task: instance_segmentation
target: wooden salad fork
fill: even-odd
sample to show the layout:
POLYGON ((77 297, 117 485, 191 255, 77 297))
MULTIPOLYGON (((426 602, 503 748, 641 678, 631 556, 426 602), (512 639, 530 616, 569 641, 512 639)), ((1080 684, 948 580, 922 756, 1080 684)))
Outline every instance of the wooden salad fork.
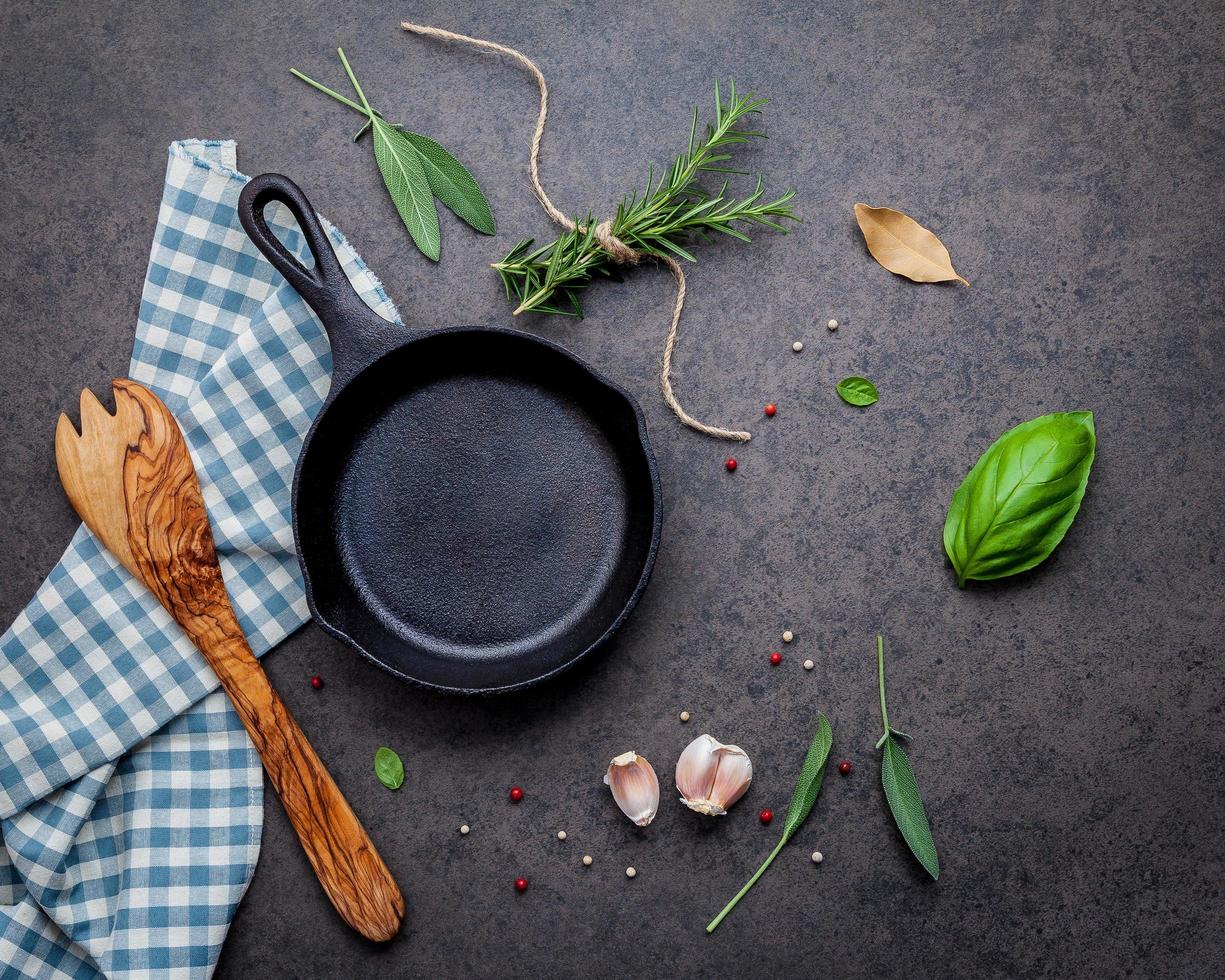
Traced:
POLYGON ((56 455, 60 479, 76 512, 125 568, 149 588, 202 651, 237 710, 316 873, 333 905, 348 924, 372 941, 388 941, 398 932, 406 909, 400 890, 361 824, 250 650, 228 599, 194 465, 176 420, 156 395, 131 380, 113 382, 116 413, 111 415, 88 388, 81 393, 81 435, 62 414, 56 431, 56 455))

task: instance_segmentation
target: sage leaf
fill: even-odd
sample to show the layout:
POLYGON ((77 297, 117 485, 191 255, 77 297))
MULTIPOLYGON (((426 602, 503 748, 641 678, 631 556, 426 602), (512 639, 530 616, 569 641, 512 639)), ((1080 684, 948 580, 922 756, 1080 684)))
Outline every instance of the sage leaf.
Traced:
POLYGON ((417 247, 430 259, 437 261, 440 255, 440 232, 435 197, 473 228, 486 234, 494 234, 494 221, 488 202, 469 171, 437 142, 387 121, 383 114, 371 106, 343 50, 338 48, 337 54, 359 101, 354 101, 295 69, 290 72, 300 80, 365 117, 365 122, 353 139, 357 141, 369 130, 372 134, 376 161, 390 196, 405 226, 417 247))
POLYGON ((905 733, 891 727, 888 717, 885 684, 883 637, 878 634, 876 638, 876 649, 878 665, 878 682, 883 734, 876 747, 882 749, 882 783, 887 802, 896 823, 911 851, 934 880, 939 878, 938 857, 922 801, 909 760, 898 741, 898 737, 910 738, 905 733))
POLYGON ((826 765, 832 744, 832 728, 824 715, 819 713, 817 731, 810 745, 788 809, 783 831, 783 840, 788 840, 810 814, 821 789, 826 765))
POLYGON ((405 771, 402 761, 396 752, 386 747, 381 747, 375 752, 374 763, 374 769, 377 777, 384 786, 391 790, 397 790, 403 785, 405 778, 405 771))
POLYGON ((443 147, 428 137, 400 128, 399 132, 418 152, 432 194, 458 217, 476 230, 488 235, 495 234, 494 218, 487 200, 470 172, 443 147))
POLYGON ((395 128, 378 117, 371 116, 375 157, 388 191, 403 222, 417 247, 430 259, 437 261, 440 255, 440 232, 437 212, 430 186, 420 155, 413 145, 395 128))
POLYGON ((757 881, 811 812, 821 788, 826 764, 832 744, 832 729, 825 716, 819 712, 816 732, 806 755, 792 798, 781 838, 761 865, 748 881, 707 926, 706 933, 712 933, 757 881))
POLYGON ((978 460, 952 497, 943 532, 944 546, 956 572, 959 586, 964 587, 967 580, 993 580, 1031 569, 1047 558, 1064 537, 1082 503, 1095 453, 1096 439, 1092 412, 1052 413, 1019 425, 1002 435, 978 460))
POLYGON ((872 381, 863 377, 851 376, 840 381, 837 385, 837 391, 841 398, 848 404, 861 407, 871 405, 878 401, 878 392, 872 381))
POLYGON ((954 270, 948 251, 936 235, 905 214, 890 208, 878 208, 857 202, 854 207, 856 218, 870 253, 877 262, 889 271, 917 282, 937 282, 955 280, 969 286, 968 282, 954 270))
POLYGON ((911 765, 896 737, 891 732, 884 741, 882 759, 882 784, 887 801, 896 823, 912 853, 934 880, 939 878, 939 861, 927 818, 911 765))

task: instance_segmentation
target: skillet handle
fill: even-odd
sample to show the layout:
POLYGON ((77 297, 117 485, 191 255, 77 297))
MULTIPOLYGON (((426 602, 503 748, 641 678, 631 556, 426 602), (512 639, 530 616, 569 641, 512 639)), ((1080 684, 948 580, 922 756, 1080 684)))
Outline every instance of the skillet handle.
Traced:
POLYGON ((318 316, 327 331, 333 354, 332 392, 339 391, 341 385, 398 343, 394 326, 371 310, 356 292, 339 263, 328 236, 309 201, 296 183, 281 174, 267 173, 252 178, 241 191, 238 207, 239 220, 252 242, 294 288, 318 316), (297 222, 314 259, 314 269, 308 269, 290 252, 268 226, 264 211, 274 201, 286 205, 297 222))

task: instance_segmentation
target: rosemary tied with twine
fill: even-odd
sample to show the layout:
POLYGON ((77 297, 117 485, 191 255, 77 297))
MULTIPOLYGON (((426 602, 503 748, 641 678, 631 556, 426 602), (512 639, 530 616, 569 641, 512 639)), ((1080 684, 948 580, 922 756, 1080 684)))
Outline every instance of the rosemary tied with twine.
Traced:
POLYGON ((509 56, 532 74, 540 92, 540 108, 531 145, 529 173, 534 192, 549 217, 566 231, 557 240, 537 249, 532 240, 521 241, 495 267, 509 296, 519 300, 515 314, 532 311, 582 316, 578 293, 597 276, 613 277, 619 268, 651 258, 667 266, 677 286, 671 320, 662 356, 660 381, 665 403, 684 424, 709 436, 743 442, 750 440, 751 433, 704 424, 682 409, 671 385, 672 363, 686 291, 685 273, 677 257, 697 261, 680 243, 690 235, 706 240, 711 231, 745 241, 750 238, 732 222, 762 225, 784 232, 781 219, 799 220, 788 205, 795 193, 790 190, 773 201, 764 200, 762 178, 758 176, 755 191, 744 199, 729 197, 726 179, 716 194, 697 183, 701 173, 742 174, 724 165, 731 157, 728 148, 765 136, 761 132, 735 128, 746 117, 760 112, 766 100, 737 95, 733 82, 726 105, 715 85, 715 118, 699 137, 698 112, 695 107, 688 148, 658 180, 651 171, 645 191, 622 199, 613 218, 597 222, 591 214, 581 223, 571 219, 553 204, 539 180, 539 156, 548 110, 548 87, 542 72, 530 58, 511 47, 432 27, 403 22, 400 27, 412 33, 463 43, 509 56))

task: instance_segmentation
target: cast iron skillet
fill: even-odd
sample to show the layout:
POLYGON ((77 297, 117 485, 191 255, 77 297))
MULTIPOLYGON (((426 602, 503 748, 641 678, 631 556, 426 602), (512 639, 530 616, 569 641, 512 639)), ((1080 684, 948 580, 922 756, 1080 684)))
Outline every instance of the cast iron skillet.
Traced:
POLYGON ((605 641, 623 622, 646 587, 661 535, 661 490, 642 414, 634 399, 558 346, 505 328, 453 327, 413 335, 377 316, 354 292, 310 203, 292 180, 267 173, 251 180, 241 192, 238 217, 253 242, 320 317, 330 337, 334 366, 330 392, 303 445, 293 487, 294 532, 311 612, 324 628, 397 676, 437 689, 466 693, 506 691, 531 685, 568 668, 605 641), (263 211, 274 200, 288 205, 313 253, 314 268, 305 268, 269 229, 263 211))

